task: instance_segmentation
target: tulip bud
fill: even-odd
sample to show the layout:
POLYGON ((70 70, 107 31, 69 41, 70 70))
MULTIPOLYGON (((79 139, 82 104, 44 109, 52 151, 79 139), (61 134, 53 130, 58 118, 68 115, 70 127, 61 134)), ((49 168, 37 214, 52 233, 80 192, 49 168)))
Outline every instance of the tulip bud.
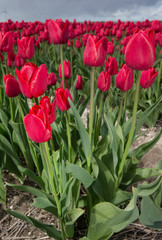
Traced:
POLYGON ((126 65, 125 63, 121 68, 116 77, 116 87, 123 91, 127 91, 132 87, 133 83, 133 78, 134 78, 133 74, 133 70, 126 65))
POLYGON ((56 85, 57 79, 57 77, 53 72, 48 74, 47 83, 48 85, 52 86, 56 85))
POLYGON ((105 72, 109 72, 110 75, 116 75, 118 71, 118 66, 117 61, 115 57, 114 57, 111 56, 107 58, 105 68, 105 72))
MULTIPOLYGON (((71 68, 70 61, 65 61, 64 59, 63 63, 64 69, 64 75, 66 79, 67 77, 67 79, 71 77, 71 68)), ((59 66, 59 77, 62 78, 62 72, 61 63, 59 66)))
POLYGON ((97 87, 102 91, 106 91, 110 88, 111 80, 109 72, 104 72, 102 71, 99 76, 97 82, 97 87))
POLYGON ((52 137, 52 130, 50 125, 47 119, 45 110, 41 106, 35 105, 30 109, 29 114, 24 117, 24 122, 25 128, 30 139, 35 142, 39 143, 46 142, 52 137))
POLYGON ((157 73, 153 67, 147 70, 142 72, 141 75, 140 83, 141 87, 146 89, 147 88, 151 87, 155 79, 158 74, 158 70, 157 73))
POLYGON ((19 84, 21 91, 26 97, 31 98, 36 98, 39 96, 40 96, 46 91, 47 87, 47 69, 45 64, 43 64, 38 67, 34 64, 29 62, 22 67, 20 71, 17 70, 19 69, 15 69, 16 71, 17 76, 19 84))
POLYGON ((89 35, 84 52, 83 59, 84 64, 88 66, 92 66, 96 67, 103 66, 105 62, 105 60, 107 53, 107 39, 108 38, 104 37, 96 43, 95 42, 92 36, 89 35))
POLYGON ((13 98, 11 97, 15 97, 18 96, 21 92, 18 82, 16 80, 12 75, 8 74, 9 75, 4 75, 5 89, 6 94, 7 96, 13 98))
POLYGON ((144 31, 139 31, 139 32, 134 34, 129 41, 126 47, 125 52, 125 61, 128 66, 133 69, 138 70, 146 70, 150 68, 154 64, 156 56, 155 46, 153 45, 152 40, 149 39, 144 31))
POLYGON ((73 101, 72 98, 72 97, 68 89, 59 88, 55 90, 55 94, 56 104, 58 108, 62 111, 67 111, 70 107, 70 103, 69 105, 68 98, 72 99, 70 100, 73 101))
POLYGON ((47 96, 43 96, 45 97, 42 97, 39 103, 39 107, 40 106, 44 109, 48 123, 51 124, 55 121, 56 117, 56 100, 53 101, 52 105, 51 106, 50 100, 47 96))
POLYGON ((77 90, 81 90, 83 87, 83 83, 82 76, 78 75, 75 89, 77 90))

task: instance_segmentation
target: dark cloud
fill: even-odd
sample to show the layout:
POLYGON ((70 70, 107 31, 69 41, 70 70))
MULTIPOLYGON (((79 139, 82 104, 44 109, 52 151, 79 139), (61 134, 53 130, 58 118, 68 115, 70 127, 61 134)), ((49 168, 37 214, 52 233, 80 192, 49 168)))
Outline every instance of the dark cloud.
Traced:
MULTIPOLYGON (((148 9, 153 9, 161 4, 162 6, 162 0, 147 0, 143 1, 139 0, 133 1, 135 0, 115 0, 111 1, 101 0, 60 0, 56 1, 52 0, 12 0, 14 1, 7 0, 0 1, 0 20, 3 21, 9 18, 13 20, 19 20, 32 21, 37 20, 44 21, 51 18, 55 19, 58 18, 73 20, 74 18, 83 20, 88 18, 93 20, 109 16, 113 18, 118 18, 117 13, 121 17, 122 13, 127 15, 122 17, 129 17, 129 10, 131 13, 133 9, 136 10, 132 13, 138 16, 138 9, 147 9, 146 13, 142 16, 138 17, 142 19, 145 15, 148 19, 150 16, 150 12, 149 14, 148 9)), ((145 12, 141 10, 142 14, 145 12)), ((156 15, 156 13, 153 14, 156 15)))

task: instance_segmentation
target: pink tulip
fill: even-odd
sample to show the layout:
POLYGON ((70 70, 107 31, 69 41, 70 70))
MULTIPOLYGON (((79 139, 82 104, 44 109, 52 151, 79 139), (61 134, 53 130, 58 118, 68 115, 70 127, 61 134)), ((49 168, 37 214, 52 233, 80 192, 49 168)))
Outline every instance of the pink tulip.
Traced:
POLYGON ((151 87, 155 79, 158 74, 158 70, 156 73, 155 68, 151 67, 153 68, 151 68, 147 70, 142 72, 141 75, 140 83, 141 87, 146 89, 147 88, 151 87))

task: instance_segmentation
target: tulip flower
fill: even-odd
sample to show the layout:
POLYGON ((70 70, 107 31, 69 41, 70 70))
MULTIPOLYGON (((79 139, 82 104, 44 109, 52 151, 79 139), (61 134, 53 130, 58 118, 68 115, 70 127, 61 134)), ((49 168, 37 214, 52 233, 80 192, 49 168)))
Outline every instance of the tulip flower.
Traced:
MULTIPOLYGON (((69 89, 68 81, 66 79, 65 83, 66 81, 66 88, 69 89)), ((63 78, 61 81, 60 88, 63 88, 63 78)))
POLYGON ((89 36, 88 38, 84 52, 83 59, 84 64, 88 66, 92 66, 96 67, 103 66, 105 62, 105 60, 107 53, 107 39, 108 38, 104 37, 95 43, 95 42, 92 36, 89 36))
POLYGON ((68 98, 70 98, 72 102, 72 97, 68 89, 66 88, 67 89, 61 88, 59 88, 55 90, 55 94, 56 104, 58 108, 62 111, 67 111, 70 107, 70 105, 68 101, 68 98))
POLYGON ((18 96, 21 92, 19 85, 17 81, 13 76, 9 74, 7 76, 5 73, 4 77, 5 87, 5 91, 7 96, 13 98, 11 97, 15 97, 18 96))
POLYGON ((80 40, 78 38, 75 43, 76 48, 78 49, 82 47, 82 44, 80 40))
POLYGON ((102 71, 99 76, 97 82, 97 87, 102 91, 107 91, 110 87, 111 82, 110 73, 108 72, 104 72, 102 71))
POLYGON ((51 19, 52 20, 49 20, 47 24, 50 38, 50 42, 56 44, 64 44, 68 42, 69 30, 69 22, 67 20, 64 22, 60 19, 59 19, 55 21, 51 19))
POLYGON ((18 44, 18 50, 20 57, 27 59, 29 59, 33 57, 35 52, 34 43, 34 37, 23 37, 20 41, 20 39, 17 40, 18 44))
MULTIPOLYGON (((67 79, 71 77, 71 68, 70 61, 65 61, 64 59, 63 63, 64 69, 64 75, 66 79, 67 77, 67 79)), ((59 66, 59 77, 62 78, 62 76, 61 63, 59 66)))
POLYGON ((156 57, 155 47, 152 42, 147 36, 145 32, 141 30, 133 35, 126 46, 125 53, 125 61, 128 66, 133 69, 138 70, 146 70, 150 68, 151 68, 155 61, 156 57))
POLYGON ((82 76, 78 75, 76 83, 76 85, 75 89, 77 90, 81 90, 83 87, 83 81, 82 76))
POLYGON ((30 139, 35 142, 40 143, 48 141, 51 137, 52 135, 52 130, 50 125, 47 119, 46 113, 44 109, 41 106, 35 105, 30 109, 29 114, 24 117, 24 122, 25 128, 30 139))
POLYGON ((113 54, 114 52, 114 46, 112 42, 108 42, 107 51, 108 54, 113 54))
POLYGON ((47 83, 48 85, 52 86, 56 85, 57 79, 57 77, 53 72, 48 74, 47 83))
POLYGON ((117 61, 115 57, 114 57, 111 56, 107 58, 105 68, 105 72, 109 72, 110 75, 116 75, 118 71, 118 66, 117 61))
POLYGON ((141 87, 146 89, 147 88, 151 87, 155 79, 158 74, 158 70, 156 73, 155 68, 154 69, 153 67, 145 71, 142 71, 141 75, 140 82, 141 87))
POLYGON ((116 87, 125 92, 126 91, 127 91, 132 87, 133 83, 133 78, 134 78, 133 74, 133 70, 130 68, 125 64, 121 67, 121 68, 116 77, 116 87))
POLYGON ((39 103, 39 107, 40 106, 44 109, 48 123, 51 124, 55 121, 56 117, 56 100, 53 101, 52 105, 51 106, 50 100, 47 96, 43 96, 45 97, 42 97, 39 103))
POLYGON ((25 63, 25 59, 21 57, 20 56, 18 51, 15 58, 14 65, 17 67, 23 67, 25 63))
POLYGON ((0 31, 0 48, 2 52, 6 52, 11 51, 9 52, 13 51, 13 45, 12 32, 7 32, 3 37, 0 31))
POLYGON ((47 69, 45 64, 43 64, 38 67, 34 64, 30 62, 28 62, 22 67, 20 71, 17 69, 15 69, 16 71, 17 76, 19 84, 21 91, 26 97, 31 98, 36 98, 39 96, 40 96, 46 91, 47 87, 47 69))

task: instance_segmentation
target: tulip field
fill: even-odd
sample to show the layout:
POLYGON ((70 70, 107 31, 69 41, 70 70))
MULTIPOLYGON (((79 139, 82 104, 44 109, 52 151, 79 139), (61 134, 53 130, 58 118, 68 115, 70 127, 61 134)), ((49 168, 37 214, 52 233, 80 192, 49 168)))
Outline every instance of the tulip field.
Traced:
POLYGON ((150 160, 154 163, 153 167, 142 167, 142 159, 161 141, 162 127, 162 24, 159 20, 130 22, 116 21, 95 22, 87 21, 81 22, 58 19, 47 19, 44 23, 37 21, 33 22, 15 21, 0 22, 0 157, 0 240, 14 239, 98 240, 117 239, 162 239, 162 158, 150 160), (146 132, 153 128, 157 128, 156 134, 149 141, 144 141, 146 132), (27 224, 27 230, 23 232, 23 224, 27 224), (137 229, 138 225, 143 229, 142 233, 137 229))

